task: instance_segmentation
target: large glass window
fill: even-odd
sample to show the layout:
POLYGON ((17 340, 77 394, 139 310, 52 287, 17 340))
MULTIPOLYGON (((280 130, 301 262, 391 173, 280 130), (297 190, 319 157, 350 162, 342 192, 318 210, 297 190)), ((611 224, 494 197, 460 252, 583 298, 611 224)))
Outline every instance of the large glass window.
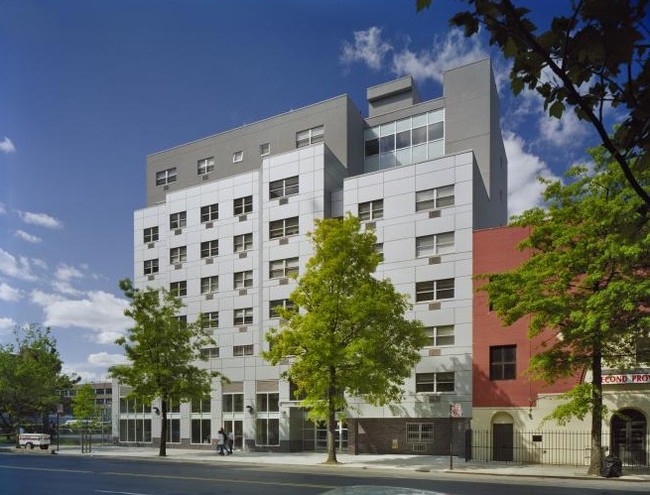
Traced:
POLYGON ((507 345, 503 346, 490 346, 490 380, 511 380, 516 378, 516 345, 507 345))
POLYGON ((244 412, 244 395, 241 393, 224 393, 222 396, 222 412, 244 412))

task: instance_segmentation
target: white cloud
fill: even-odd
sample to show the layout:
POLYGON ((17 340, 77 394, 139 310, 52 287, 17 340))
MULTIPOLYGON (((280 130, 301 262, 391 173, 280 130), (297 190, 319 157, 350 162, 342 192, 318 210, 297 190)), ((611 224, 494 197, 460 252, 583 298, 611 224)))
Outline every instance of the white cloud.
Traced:
POLYGON ((22 294, 20 290, 14 288, 7 284, 3 282, 4 283, 0 283, 0 300, 10 302, 14 302, 19 300, 22 298, 22 294))
POLYGON ((37 258, 32 258, 31 261, 32 264, 37 267, 43 270, 47 270, 48 269, 48 265, 47 264, 44 260, 37 258))
POLYGON ((543 160, 525 150, 525 144, 522 138, 511 132, 505 132, 504 137, 504 142, 508 163, 508 211, 509 215, 519 214, 528 209, 542 204, 542 196, 545 186, 538 181, 539 176, 551 179, 558 179, 543 160))
POLYGON ((70 296, 81 296, 85 293, 75 288, 68 282, 59 280, 53 280, 52 283, 52 287, 59 293, 70 296))
POLYGON ((26 223, 36 225, 43 227, 54 229, 59 229, 63 227, 63 223, 59 220, 47 214, 43 213, 38 213, 18 211, 18 214, 22 220, 26 223))
POLYGON ((120 299, 111 294, 101 291, 88 292, 85 297, 80 299, 66 299, 58 295, 46 294, 39 291, 32 291, 32 301, 42 306, 45 314, 44 325, 49 326, 67 328, 77 328, 88 329, 94 332, 93 337, 95 342, 105 344, 114 342, 116 338, 124 334, 127 328, 132 325, 132 321, 123 314, 128 304, 125 299, 120 299))
POLYGON ((128 362, 125 356, 120 354, 111 354, 104 352, 97 353, 88 355, 88 363, 94 366, 103 366, 107 367, 118 364, 124 364, 128 362))
POLYGON ((436 36, 432 48, 415 53, 406 48, 393 56, 392 71, 399 76, 411 74, 416 80, 423 81, 429 79, 439 83, 443 83, 443 75, 446 70, 483 59, 489 56, 478 36, 466 38, 461 30, 452 28, 442 40, 436 36))
POLYGON ((7 334, 16 327, 16 323, 13 319, 9 318, 0 318, 0 334, 7 334))
POLYGON ((19 238, 25 241, 33 244, 37 244, 43 241, 42 240, 42 239, 34 235, 28 233, 22 230, 17 230, 14 235, 19 238))
POLYGON ((572 147, 581 146, 585 139, 590 133, 587 123, 578 119, 573 111, 569 110, 564 112, 561 119, 554 118, 545 114, 540 117, 539 122, 539 129, 541 138, 555 146, 560 147, 572 147))
POLYGON ((14 145, 11 140, 7 137, 5 135, 4 140, 0 141, 0 151, 4 152, 5 153, 12 153, 16 151, 16 149, 14 145))
POLYGON ((36 278, 32 272, 29 260, 25 257, 21 257, 17 258, 9 253, 0 248, 0 273, 13 278, 31 281, 35 281, 36 278))
POLYGON ((6 214, 6 208, 4 204, 5 203, 0 202, 0 215, 2 215, 6 214))
POLYGON ((354 31, 354 43, 344 42, 340 59, 342 63, 349 65, 354 62, 360 62, 364 63, 369 67, 376 70, 380 69, 385 55, 393 48, 390 44, 381 40, 381 35, 382 29, 374 25, 366 30, 354 31))

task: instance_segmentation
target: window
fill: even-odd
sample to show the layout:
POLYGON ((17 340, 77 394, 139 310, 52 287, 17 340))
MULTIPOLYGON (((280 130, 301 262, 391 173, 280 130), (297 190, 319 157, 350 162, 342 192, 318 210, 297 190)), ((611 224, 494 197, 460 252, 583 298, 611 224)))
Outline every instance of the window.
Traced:
POLYGON ((156 227, 145 228, 143 234, 143 239, 144 243, 151 243, 159 240, 159 230, 158 226, 154 226, 156 227))
POLYGON ((219 327, 219 311, 211 312, 202 313, 203 323, 203 328, 208 329, 213 329, 219 327))
POLYGON ((383 218, 383 200, 375 200, 368 202, 360 203, 358 206, 358 215, 360 220, 363 221, 374 220, 383 218))
POLYGON ((168 418, 167 421, 167 443, 180 443, 180 419, 168 418))
POLYGON ((217 220, 219 211, 217 203, 205 206, 202 206, 200 212, 200 218, 202 223, 213 221, 217 220))
POLYGON ((258 418, 256 421, 256 445, 279 445, 279 419, 275 418, 258 418))
POLYGON ((170 264, 175 265, 186 261, 187 257, 187 250, 186 246, 179 246, 181 247, 170 248, 170 264))
POLYGON ((237 357, 241 356, 252 355, 254 354, 254 347, 251 343, 247 345, 237 345, 233 346, 233 356, 237 357))
POLYGON ((173 295, 177 297, 182 297, 187 295, 187 281, 179 281, 170 283, 170 287, 169 292, 173 295))
POLYGON ((406 423, 406 439, 407 443, 433 442, 434 424, 432 423, 406 423))
POLYGON ((260 413, 267 412, 279 412, 279 394, 276 392, 272 393, 256 393, 256 412, 260 413))
POLYGON ((235 272, 233 278, 233 282, 234 289, 242 289, 248 287, 253 287, 253 270, 248 270, 250 271, 235 272))
POLYGON ((416 373, 416 392, 454 392, 454 372, 438 372, 436 373, 416 373))
POLYGON ((144 275, 151 275, 159 272, 159 263, 158 259, 153 259, 151 260, 145 260, 144 263, 144 275))
POLYGON ((228 393, 222 395, 222 412, 244 412, 244 395, 241 393, 228 393))
POLYGON ((442 325, 440 326, 426 327, 424 330, 429 340, 429 344, 426 345, 437 347, 454 345, 455 341, 454 332, 454 325, 442 325))
POLYGON ((121 442, 131 442, 148 443, 152 441, 151 428, 151 405, 148 403, 143 404, 134 400, 127 400, 124 398, 119 398, 120 413, 129 413, 129 419, 120 419, 120 423, 119 438, 121 442))
POLYGON ((416 257, 423 257, 453 252, 454 248, 454 232, 447 232, 443 233, 417 237, 416 240, 416 257))
POLYGON ((287 196, 294 195, 299 193, 299 180, 298 176, 295 176, 287 178, 270 182, 269 187, 269 199, 272 199, 287 196))
POLYGON ((242 308, 234 310, 234 319, 233 323, 235 326, 240 325, 246 325, 253 324, 253 308, 242 308))
POLYGON ((215 294, 218 290, 218 276, 211 276, 207 277, 201 277, 201 294, 215 294))
POLYGON ((233 163, 238 163, 243 161, 244 152, 242 151, 237 151, 233 153, 233 155, 232 159, 233 163))
POLYGON ((177 315, 179 316, 175 316, 175 318, 181 325, 185 326, 187 323, 187 316, 185 315, 177 315))
POLYGON ((270 155, 271 150, 270 143, 264 143, 260 145, 259 149, 260 153, 260 156, 266 156, 270 155))
POLYGON ((295 309, 295 304, 291 300, 287 299, 282 299, 280 300, 271 300, 269 306, 269 318, 279 318, 281 317, 277 310, 278 308, 282 308, 286 309, 291 310, 295 309))
POLYGON ((254 197, 250 196, 243 197, 234 199, 233 203, 233 207, 234 215, 240 215, 249 213, 253 211, 253 198, 254 197))
MULTIPOLYGON (((203 348, 200 350, 200 354, 203 359, 207 359, 218 358, 219 356, 219 348, 217 347, 211 347, 207 348, 203 348)), ((209 411, 209 406, 207 411, 208 413, 209 411)), ((192 405, 194 408, 194 403, 192 405)))
POLYGON ((156 173, 156 186, 164 185, 168 184, 177 180, 176 167, 157 172, 156 173))
POLYGON ((380 255, 380 261, 384 261, 383 243, 376 243, 374 247, 376 252, 380 255))
POLYGON ((209 258, 213 257, 218 256, 219 252, 219 240, 212 240, 210 241, 201 242, 200 246, 201 258, 209 258))
POLYGON ((324 141, 324 128, 322 125, 320 126, 305 130, 296 133, 296 147, 298 148, 324 141))
POLYGON ((427 301, 434 301, 444 299, 449 299, 454 297, 454 279, 443 279, 434 281, 418 282, 416 284, 416 302, 427 301))
POLYGON ((298 274, 299 268, 298 269, 299 257, 295 257, 293 258, 283 259, 271 261, 269 264, 269 279, 287 277, 293 274, 298 274))
POLYGON ((419 211, 435 209, 452 206, 454 205, 454 186, 450 185, 416 192, 416 211, 419 211))
POLYGON ((197 171, 198 175, 203 175, 213 171, 214 169, 214 157, 204 158, 205 159, 198 160, 197 165, 197 171))
POLYGON ((511 380, 516 378, 516 345, 509 345, 505 346, 490 346, 490 380, 511 380))
POLYGON ((253 236, 252 232, 247 234, 237 235, 233 237, 233 250, 235 253, 240 252, 244 252, 252 249, 253 245, 253 236))
POLYGON ((170 214, 170 230, 180 229, 181 228, 186 227, 187 220, 185 211, 181 212, 170 214))
POLYGON ((299 234, 299 218, 297 217, 288 218, 269 222, 269 238, 273 239, 295 235, 299 234))

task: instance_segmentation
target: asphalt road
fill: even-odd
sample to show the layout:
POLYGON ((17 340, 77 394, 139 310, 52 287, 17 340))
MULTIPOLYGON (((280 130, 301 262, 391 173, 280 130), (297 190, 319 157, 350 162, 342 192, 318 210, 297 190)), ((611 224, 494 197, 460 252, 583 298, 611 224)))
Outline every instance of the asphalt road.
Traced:
POLYGON ((446 473, 440 474, 394 471, 371 471, 347 469, 343 472, 335 466, 315 466, 239 465, 186 463, 163 459, 152 461, 111 458, 0 453, 0 494, 5 495, 127 495, 305 495, 320 494, 334 488, 355 485, 386 485, 431 490, 457 495, 618 495, 647 495, 649 486, 646 482, 639 483, 600 479, 592 480, 570 480, 538 478, 508 478, 446 473))

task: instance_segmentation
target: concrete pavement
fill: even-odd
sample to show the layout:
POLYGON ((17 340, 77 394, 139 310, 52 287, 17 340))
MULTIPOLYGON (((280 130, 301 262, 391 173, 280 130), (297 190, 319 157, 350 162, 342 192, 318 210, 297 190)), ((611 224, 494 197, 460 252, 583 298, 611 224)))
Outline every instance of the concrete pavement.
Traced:
MULTIPOLYGON (((586 475, 587 466, 543 465, 526 465, 507 463, 467 461, 454 457, 452 470, 448 456, 386 454, 382 455, 364 454, 359 455, 337 454, 339 465, 335 469, 356 468, 371 470, 385 470, 394 469, 421 472, 448 473, 511 476, 524 476, 577 479, 595 479, 586 475)), ((101 457, 117 457, 124 458, 133 457, 152 460, 212 463, 280 464, 294 466, 322 465, 326 457, 325 453, 319 452, 280 453, 237 451, 231 456, 220 456, 213 450, 167 448, 167 458, 159 458, 157 448, 149 447, 125 447, 93 445, 91 454, 82 454, 79 446, 61 446, 58 454, 67 456, 86 455, 101 457)), ((650 469, 641 472, 623 467, 623 477, 613 479, 624 481, 650 482, 650 469)), ((9 451, 26 452, 19 449, 5 448, 0 450, 9 451)), ((34 450, 26 453, 46 454, 45 451, 34 450)))

